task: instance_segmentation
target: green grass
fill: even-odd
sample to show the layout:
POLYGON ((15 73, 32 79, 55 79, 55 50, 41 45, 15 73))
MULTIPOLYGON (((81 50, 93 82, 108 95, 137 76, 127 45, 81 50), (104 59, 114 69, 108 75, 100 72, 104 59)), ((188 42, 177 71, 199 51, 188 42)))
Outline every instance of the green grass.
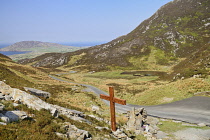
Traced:
POLYGON ((131 79, 136 78, 130 75, 121 75, 120 73, 124 72, 122 71, 108 71, 106 72, 99 72, 91 74, 87 74, 83 77, 90 77, 104 79, 131 79))
POLYGON ((121 74, 123 71, 109 71, 105 72, 99 72, 91 74, 85 74, 84 77, 96 78, 101 79, 124 79, 131 80, 130 83, 141 81, 149 81, 154 80, 158 78, 158 76, 148 76, 140 77, 131 75, 121 74))
POLYGON ((191 79, 181 80, 164 85, 162 85, 152 88, 154 89, 149 89, 140 94, 136 95, 134 98, 133 103, 144 105, 155 105, 160 104, 167 103, 180 100, 194 96, 194 93, 199 92, 205 91, 209 91, 210 89, 210 83, 205 81, 201 79, 199 79, 189 78, 191 79), (168 101, 164 101, 164 98, 168 98, 173 100, 168 101))
POLYGON ((177 131, 184 130, 188 128, 204 129, 210 129, 210 127, 205 126, 205 127, 194 126, 190 126, 182 125, 184 123, 180 122, 174 122, 171 120, 168 120, 164 121, 159 121, 163 124, 157 126, 159 127, 161 131, 168 133, 172 133, 177 131))

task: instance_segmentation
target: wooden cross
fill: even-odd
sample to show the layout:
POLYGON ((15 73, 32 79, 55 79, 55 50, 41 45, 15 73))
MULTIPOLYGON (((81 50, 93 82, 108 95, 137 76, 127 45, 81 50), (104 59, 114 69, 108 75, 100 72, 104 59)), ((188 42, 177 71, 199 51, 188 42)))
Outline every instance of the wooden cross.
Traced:
POLYGON ((121 99, 117 98, 114 97, 114 91, 113 87, 109 87, 109 92, 110 96, 104 95, 105 94, 100 94, 100 98, 110 101, 110 106, 111 120, 111 127, 112 131, 116 131, 116 125, 115 110, 115 103, 122 104, 122 105, 126 105, 126 100, 121 99))

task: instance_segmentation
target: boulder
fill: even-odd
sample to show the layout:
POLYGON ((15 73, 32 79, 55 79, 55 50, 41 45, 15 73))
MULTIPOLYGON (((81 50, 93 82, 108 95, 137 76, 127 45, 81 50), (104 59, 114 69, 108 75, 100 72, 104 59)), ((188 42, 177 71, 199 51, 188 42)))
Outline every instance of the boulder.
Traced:
POLYGON ((3 122, 8 123, 10 122, 9 118, 3 114, 1 112, 0 114, 0 118, 3 122))
POLYGON ((63 139, 67 139, 67 135, 66 134, 58 133, 60 132, 55 132, 55 134, 59 137, 63 139))
POLYGON ((8 101, 12 100, 12 98, 9 94, 4 96, 4 100, 8 101))
POLYGON ((48 92, 47 92, 40 90, 32 88, 26 87, 24 87, 25 90, 30 92, 30 93, 35 95, 38 96, 46 98, 48 98, 52 95, 48 92))
POLYGON ((119 129, 115 130, 117 131, 112 131, 112 132, 111 136, 115 138, 115 139, 124 140, 133 140, 133 139, 128 137, 128 136, 123 130, 119 129))
POLYGON ((147 113, 145 109, 144 108, 140 108, 138 109, 132 108, 132 110, 127 113, 128 120, 126 128, 128 130, 134 131, 138 130, 142 130, 143 132, 143 126, 146 122, 147 118, 147 113))
POLYGON ((25 113, 27 112, 21 111, 7 111, 5 114, 5 116, 9 118, 9 122, 11 122, 21 120, 28 118, 27 114, 25 113))
POLYGON ((205 127, 207 125, 204 123, 199 123, 198 126, 201 127, 205 127))
POLYGON ((58 110, 55 108, 51 110, 51 112, 52 116, 57 118, 59 115, 58 110))
POLYGON ((101 109, 97 106, 93 105, 92 107, 92 111, 99 111, 101 109))
POLYGON ((6 123, 2 122, 0 122, 0 125, 8 125, 6 123))
POLYGON ((89 138, 91 138, 91 136, 88 131, 83 130, 79 129, 74 125, 68 125, 67 132, 67 136, 71 139, 83 140, 89 138))

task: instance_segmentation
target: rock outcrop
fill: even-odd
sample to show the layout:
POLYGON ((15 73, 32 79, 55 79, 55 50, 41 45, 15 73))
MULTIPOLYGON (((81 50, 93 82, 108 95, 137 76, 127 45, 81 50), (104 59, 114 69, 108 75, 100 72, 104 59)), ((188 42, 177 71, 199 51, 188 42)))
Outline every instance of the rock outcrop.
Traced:
POLYGON ((138 109, 132 108, 132 110, 128 112, 127 116, 128 118, 127 127, 125 127, 129 130, 133 131, 138 130, 142 130, 143 132, 143 127, 146 123, 147 117, 147 113, 145 109, 144 108, 140 108, 138 109))
POLYGON ((157 130, 160 129, 157 127, 158 121, 156 118, 152 118, 147 116, 147 112, 144 108, 140 108, 138 109, 132 108, 132 110, 127 113, 128 121, 127 120, 127 125, 125 127, 126 130, 131 131, 135 133, 135 135, 143 135, 149 139, 156 140, 158 137, 157 132, 161 132, 157 130))
POLYGON ((14 122, 15 121, 22 120, 28 118, 28 114, 27 116, 26 112, 22 111, 5 111, 1 113, 0 114, 0 119, 6 123, 14 122))
POLYGON ((65 134, 56 132, 56 135, 59 137, 66 139, 70 139, 83 140, 91 139, 91 136, 89 132, 84 130, 78 129, 75 125, 71 125, 71 123, 67 122, 65 122, 62 127, 66 132, 65 134))
POLYGON ((30 92, 30 93, 35 95, 38 96, 46 98, 48 98, 52 95, 48 92, 44 91, 32 88, 26 87, 24 87, 25 90, 30 92))
POLYGON ((90 122, 84 119, 84 115, 83 113, 79 111, 73 110, 56 105, 50 104, 46 102, 35 96, 29 94, 25 92, 15 88, 12 88, 6 84, 4 82, 0 81, 0 90, 2 97, 4 97, 5 100, 9 99, 14 101, 15 103, 27 105, 30 108, 37 110, 45 109, 50 111, 54 117, 58 116, 58 114, 61 114, 66 116, 71 119, 76 120, 82 121, 90 123, 90 122))
MULTIPOLYGON (((0 81, 0 94, 1 100, 6 100, 7 98, 15 102, 13 105, 23 104, 33 109, 38 110, 44 109, 49 110, 52 115, 52 116, 56 117, 60 114, 67 116, 68 118, 82 122, 90 123, 92 123, 85 119, 84 120, 84 115, 82 112, 65 108, 60 106, 47 103, 37 97, 33 95, 31 95, 25 92, 15 88, 12 88, 6 84, 4 82, 0 81)), ((68 122, 64 122, 63 130, 64 128, 66 132, 64 135, 63 133, 55 132, 55 134, 59 137, 66 139, 71 139, 84 140, 92 139, 90 133, 87 131, 79 129, 74 125, 68 122)), ((13 111, 5 111, 4 109, 4 105, 0 103, 0 120, 4 122, 0 122, 0 125, 5 125, 8 123, 15 121, 23 120, 24 119, 29 118, 30 115, 27 115, 26 112, 17 110, 13 111)))

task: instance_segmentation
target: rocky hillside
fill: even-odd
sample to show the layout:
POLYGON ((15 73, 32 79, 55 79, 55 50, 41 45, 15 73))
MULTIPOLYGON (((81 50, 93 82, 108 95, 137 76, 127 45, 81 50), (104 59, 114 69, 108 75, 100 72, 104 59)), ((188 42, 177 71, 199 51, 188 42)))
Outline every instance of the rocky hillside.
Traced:
POLYGON ((73 67, 78 66, 82 69, 87 69, 96 71, 101 70, 116 69, 120 69, 165 70, 173 70, 177 73, 181 72, 184 73, 187 71, 191 70, 195 71, 199 69, 205 70, 210 67, 209 61, 210 55, 210 7, 210 0, 174 0, 161 7, 154 15, 141 23, 138 27, 128 34, 120 37, 108 43, 77 51, 72 53, 60 54, 49 54, 38 57, 34 59, 21 61, 19 62, 25 64, 33 62, 33 66, 40 67, 40 66, 51 67, 57 67, 62 65, 73 68, 73 67))
MULTIPOLYGON (((92 103, 97 101, 96 97, 89 93, 83 92, 83 87, 68 83, 54 80, 48 76, 48 73, 44 72, 39 69, 28 66, 18 64, 14 62, 6 56, 0 54, 0 133, 0 139, 30 139, 34 140, 41 139, 39 140, 50 139, 54 140, 71 139, 86 139, 92 136, 101 138, 102 137, 110 139, 109 133, 110 133, 107 123, 98 120, 92 116, 87 116, 82 112, 90 112, 92 103), (50 93, 51 96, 46 98, 40 94, 40 89, 50 93), (26 89, 32 91, 31 88, 35 88, 37 97, 33 95, 34 91, 30 94, 26 92, 26 89), (65 96, 65 95, 70 97, 65 97, 66 101, 60 98, 65 96), (59 113, 54 107, 61 109, 59 113), (54 112, 52 115, 52 109, 48 107, 53 107, 54 112), (87 100, 87 105, 82 104, 79 102, 86 103, 87 100), (90 100, 94 97, 94 101, 90 100), (74 115, 75 112, 80 113, 74 115), (56 114, 60 116, 52 116, 56 114), (106 130, 100 130, 98 129, 105 129, 106 130), (23 88, 28 87, 30 88, 23 88)), ((96 104, 97 105, 104 106, 102 102, 96 104)))

